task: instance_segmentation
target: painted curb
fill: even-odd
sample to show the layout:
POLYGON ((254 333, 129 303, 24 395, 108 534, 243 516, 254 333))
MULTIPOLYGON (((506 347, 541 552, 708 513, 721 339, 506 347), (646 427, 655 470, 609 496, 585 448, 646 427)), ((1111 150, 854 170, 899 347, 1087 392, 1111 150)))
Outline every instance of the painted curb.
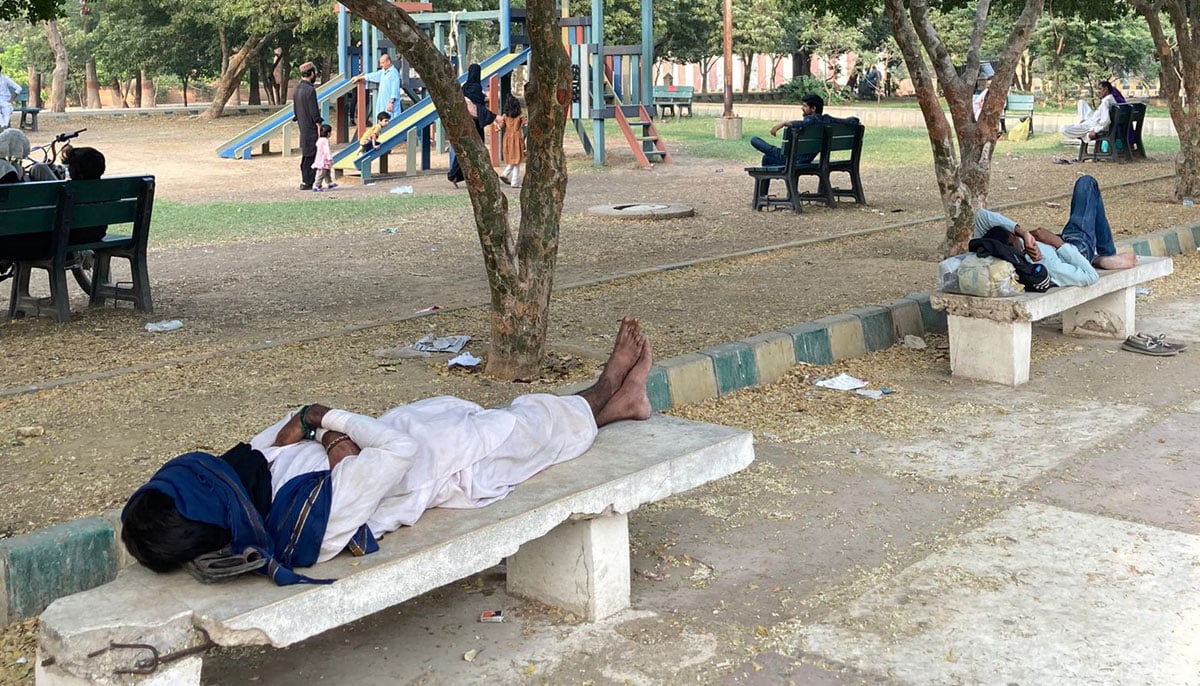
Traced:
MULTIPOLYGON (((646 387, 655 412, 719 397, 744 387, 774 383, 795 363, 826 364, 880 350, 902 341, 904 336, 946 332, 946 315, 931 308, 928 292, 911 294, 884 305, 867 307, 708 348, 703 351, 661 361, 653 367, 646 387)), ((0 627, 24 618, 38 616, 53 599, 100 585, 115 578, 117 570, 133 562, 119 542, 119 509, 103 514, 0 540, 0 627)), ((1118 250, 1165 257, 1192 252, 1200 245, 1200 221, 1118 242, 1118 250)))

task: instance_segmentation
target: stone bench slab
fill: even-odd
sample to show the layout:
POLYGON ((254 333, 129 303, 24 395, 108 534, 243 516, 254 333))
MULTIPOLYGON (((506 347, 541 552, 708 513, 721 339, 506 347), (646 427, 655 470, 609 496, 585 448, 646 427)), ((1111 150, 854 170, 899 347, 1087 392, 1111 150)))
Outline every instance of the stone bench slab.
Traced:
MULTIPOLYGON (((525 550, 536 549, 543 537, 560 548, 572 536, 592 536, 582 547, 604 549, 609 559, 616 544, 623 548, 609 567, 606 577, 567 581, 567 585, 587 585, 585 592, 606 597, 582 610, 602 617, 629 606, 629 557, 626 512, 737 472, 753 462, 752 435, 742 430, 657 415, 645 422, 621 422, 602 429, 591 449, 577 459, 550 468, 517 487, 507 498, 477 510, 432 509, 416 524, 383 537, 379 552, 359 558, 344 555, 306 571, 313 577, 339 579, 335 584, 280 587, 255 574, 223 584, 203 585, 185 573, 155 574, 137 564, 126 569, 110 584, 54 601, 40 617, 38 684, 128 683, 132 677, 112 675, 114 669, 129 668, 139 653, 127 649, 103 651, 113 642, 150 644, 164 656, 195 645, 207 635, 217 646, 266 645, 282 647, 345 624, 493 566, 513 555, 531 582, 520 584, 522 594, 536 596, 541 574, 571 575, 525 550), (599 534, 587 528, 593 522, 604 523, 599 534), (602 547, 592 541, 605 536, 602 547)), ((170 663, 177 682, 195 682, 189 671, 198 670, 198 660, 189 658, 170 663)), ((509 560, 509 586, 513 587, 514 561, 509 560)))

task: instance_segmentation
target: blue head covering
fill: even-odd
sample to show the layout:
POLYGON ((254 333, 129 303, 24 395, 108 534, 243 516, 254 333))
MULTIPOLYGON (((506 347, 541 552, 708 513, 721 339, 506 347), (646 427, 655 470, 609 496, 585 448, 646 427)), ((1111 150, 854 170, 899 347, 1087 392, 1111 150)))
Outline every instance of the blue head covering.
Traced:
POLYGON ((191 520, 226 528, 230 533, 232 550, 238 554, 251 550, 267 559, 267 565, 257 570, 280 585, 303 583, 332 583, 333 579, 314 579, 295 573, 291 568, 315 565, 328 521, 332 492, 328 471, 310 473, 291 479, 276 495, 266 523, 259 514, 232 467, 222 460, 204 452, 193 452, 176 457, 161 467, 150 480, 133 494, 131 501, 146 490, 157 490, 171 497, 181 515, 191 520))

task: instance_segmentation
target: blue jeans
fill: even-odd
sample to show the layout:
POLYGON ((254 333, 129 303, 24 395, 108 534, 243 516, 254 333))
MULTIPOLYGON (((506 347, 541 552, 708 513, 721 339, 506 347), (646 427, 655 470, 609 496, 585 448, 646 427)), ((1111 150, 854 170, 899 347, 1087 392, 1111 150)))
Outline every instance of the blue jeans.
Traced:
POLYGON ((753 137, 750 144, 757 150, 763 154, 761 166, 786 166, 786 161, 782 148, 778 147, 759 137, 753 137))
POLYGON ((1069 219, 1061 233, 1063 240, 1074 245, 1090 263, 1098 256, 1106 256, 1116 254, 1110 226, 1106 216, 1098 184, 1094 177, 1085 174, 1076 181, 1071 202, 1069 219))

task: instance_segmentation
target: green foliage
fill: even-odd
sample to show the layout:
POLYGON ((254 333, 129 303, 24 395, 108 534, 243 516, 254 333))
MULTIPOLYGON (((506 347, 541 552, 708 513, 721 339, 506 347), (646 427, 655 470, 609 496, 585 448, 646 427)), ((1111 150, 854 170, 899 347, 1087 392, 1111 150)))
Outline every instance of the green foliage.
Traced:
POLYGON ((6 75, 21 84, 27 86, 27 77, 25 53, 24 48, 19 42, 10 46, 0 53, 0 67, 6 75))
POLYGON ((63 14, 63 0, 0 0, 0 21, 14 20, 27 22, 33 24, 58 18, 63 14))
POLYGON ((1039 23, 1028 48, 1034 56, 1034 68, 1042 77, 1046 97, 1061 106, 1079 96, 1081 89, 1091 94, 1100 80, 1122 75, 1141 76, 1155 73, 1158 67, 1153 61, 1153 41, 1145 22, 1131 20, 1091 21, 1076 17, 1045 15, 1039 23))
POLYGON ((802 75, 794 78, 789 82, 779 87, 776 92, 786 100, 798 103, 804 95, 814 93, 821 96, 827 105, 842 104, 852 99, 852 94, 848 89, 840 87, 835 83, 806 75, 802 75))

